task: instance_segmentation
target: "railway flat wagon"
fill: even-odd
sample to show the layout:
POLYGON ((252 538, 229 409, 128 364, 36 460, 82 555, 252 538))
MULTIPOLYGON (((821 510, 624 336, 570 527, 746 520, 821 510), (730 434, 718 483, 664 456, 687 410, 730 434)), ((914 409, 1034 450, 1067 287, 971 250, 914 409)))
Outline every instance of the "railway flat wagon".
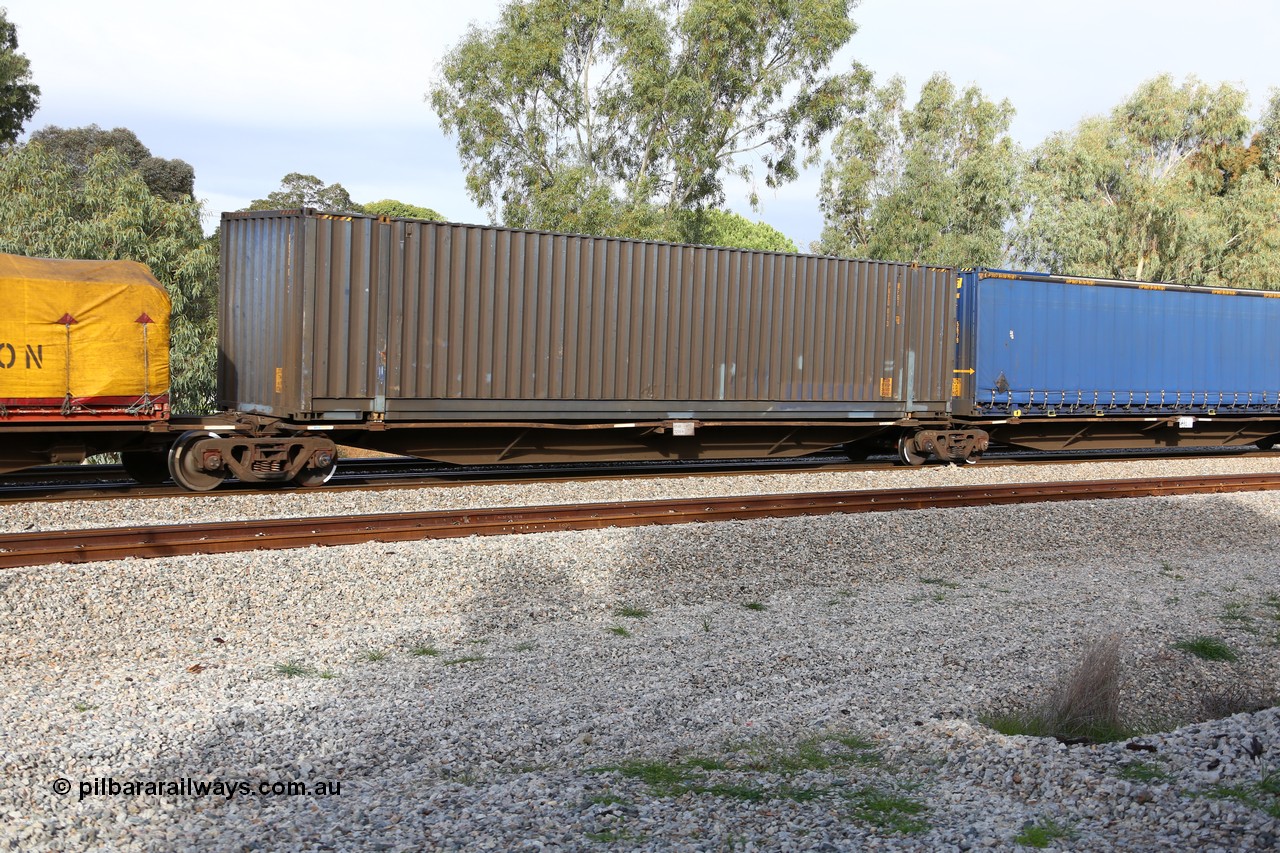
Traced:
POLYGON ((0 254, 0 453, 0 472, 46 463, 79 462, 92 453, 130 449, 141 445, 150 433, 164 434, 169 410, 169 296, 144 265, 128 261, 53 260, 0 254))
POLYGON ((1202 445, 1272 445, 1280 431, 1280 293, 1066 277, 983 269, 962 272, 958 313, 962 331, 958 356, 956 416, 982 423, 994 442, 1035 449, 1156 447, 1202 445))
POLYGON ((896 441, 900 433, 927 434, 943 444, 960 442, 948 429, 954 356, 954 269, 536 232, 500 228, 295 210, 223 214, 220 407, 256 417, 256 429, 328 435, 338 442, 455 462, 774 456, 794 456, 836 446, 858 449, 896 441))

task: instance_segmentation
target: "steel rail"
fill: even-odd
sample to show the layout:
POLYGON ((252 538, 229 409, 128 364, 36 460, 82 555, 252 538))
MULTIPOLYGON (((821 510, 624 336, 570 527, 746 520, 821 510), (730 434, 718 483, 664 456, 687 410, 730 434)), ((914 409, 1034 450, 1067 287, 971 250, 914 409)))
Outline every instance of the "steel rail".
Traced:
POLYGON ((333 545, 638 526, 898 510, 970 507, 1071 500, 1182 495, 1280 489, 1280 474, 1067 482, 1046 484, 1016 484, 725 497, 370 515, 242 521, 200 524, 55 531, 0 535, 0 568, 110 560, 333 545))

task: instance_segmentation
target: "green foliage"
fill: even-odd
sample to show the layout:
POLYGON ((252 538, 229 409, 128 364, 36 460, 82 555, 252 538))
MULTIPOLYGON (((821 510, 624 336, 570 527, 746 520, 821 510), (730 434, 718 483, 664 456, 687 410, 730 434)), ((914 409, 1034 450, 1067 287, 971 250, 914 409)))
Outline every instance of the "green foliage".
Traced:
POLYGON ((821 179, 820 206, 824 214, 824 231, 816 250, 830 255, 962 265, 997 264, 1004 255, 1005 227, 1019 204, 1016 190, 1020 154, 1007 133, 1014 111, 1007 101, 997 104, 985 99, 975 86, 958 93, 946 75, 936 74, 923 87, 915 109, 907 109, 904 81, 898 77, 858 101, 854 115, 837 133, 821 179))
POLYGON ((764 222, 753 222, 738 214, 724 210, 709 209, 692 212, 682 211, 676 217, 679 229, 678 241, 711 246, 795 253, 800 251, 794 242, 776 229, 764 222))
POLYGON ((1015 843, 1036 848, 1047 848, 1053 841, 1073 836, 1071 830, 1051 819, 1046 818, 1036 824, 1028 823, 1014 840, 1015 843))
POLYGON ((293 660, 275 664, 274 669, 276 673, 290 678, 295 677, 315 675, 315 669, 299 662, 293 660))
POLYGON ((855 818, 865 823, 902 834, 920 833, 929 828, 923 817, 929 809, 918 799, 868 784, 846 795, 855 818))
POLYGON ((446 133, 456 134, 471 197, 497 220, 516 227, 666 239, 672 214, 722 204, 726 176, 752 177, 757 158, 770 187, 796 178, 798 151, 815 148, 820 138, 840 121, 848 91, 862 78, 859 69, 844 75, 825 75, 825 66, 856 30, 849 16, 852 0, 692 0, 678 4, 654 0, 579 2, 572 0, 512 0, 502 8, 498 22, 489 29, 472 28, 442 62, 440 80, 427 95, 446 133))
POLYGON ((327 185, 317 177, 294 172, 283 176, 279 190, 268 194, 266 198, 253 200, 247 210, 283 210, 309 207, 328 212, 347 213, 361 213, 362 207, 354 202, 345 188, 339 183, 327 185))
POLYGON ((1273 819, 1280 820, 1280 772, 1271 772, 1256 783, 1231 786, 1217 786, 1206 791, 1204 795, 1222 799, 1232 799, 1252 809, 1265 813, 1273 819))
POLYGON ((917 832, 928 828, 923 818, 928 809, 922 801, 895 791, 896 783, 891 787, 870 784, 851 789, 845 780, 849 768, 875 766, 880 759, 871 742, 853 735, 829 733, 803 740, 792 750, 777 744, 758 744, 748 749, 746 762, 695 756, 669 760, 627 760, 618 765, 593 768, 591 772, 613 772, 646 784, 654 796, 671 798, 692 795, 707 795, 750 802, 781 800, 809 802, 825 798, 848 805, 854 819, 895 832, 917 832), (835 784, 824 784, 814 779, 814 773, 828 773, 843 777, 835 784))
POLYGON ((1121 778, 1129 781, 1147 783, 1158 783, 1166 781, 1170 778, 1169 772, 1156 764, 1140 761, 1133 761, 1118 768, 1117 775, 1121 778))
POLYGON ((1017 229, 1013 251, 1018 264, 1054 272, 1205 285, 1280 288, 1280 188, 1274 168, 1279 107, 1274 98, 1253 145, 1245 145, 1251 129, 1244 91, 1226 83, 1214 89, 1192 77, 1179 87, 1166 75, 1147 82, 1108 116, 1086 119, 1073 132, 1055 135, 1034 151, 1026 179, 1029 211, 1017 229))
POLYGON ((808 738, 798 743, 793 750, 787 751, 764 745, 751 749, 758 755, 749 763, 752 769, 786 775, 793 775, 811 771, 854 766, 872 766, 880 763, 880 756, 872 742, 859 736, 834 734, 808 738))
POLYGON ((40 88, 31 82, 31 69, 30 62, 25 55, 18 53, 17 27, 7 18, 7 10, 0 8, 0 144, 10 144, 15 142, 22 132, 25 124, 35 113, 39 105, 40 88))
POLYGON ((168 291, 173 309, 171 328, 171 398, 175 411, 197 413, 210 411, 214 402, 217 310, 217 256, 201 233, 201 206, 190 197, 170 201, 152 194, 140 175, 115 147, 91 156, 82 171, 35 142, 12 149, 0 158, 0 251, 38 257, 108 260, 126 259, 146 264, 168 291))
POLYGON ((116 149, 132 169, 138 170, 151 193, 169 201, 177 201, 194 196, 194 169, 184 161, 176 159, 170 160, 154 157, 132 130, 120 127, 107 131, 94 124, 85 127, 65 128, 51 125, 32 133, 30 142, 40 144, 53 156, 66 162, 81 176, 86 173, 94 157, 108 150, 116 149))
POLYGON ((1219 638, 1207 636, 1199 636, 1194 638, 1173 643, 1173 648, 1186 652, 1196 657, 1210 661, 1233 662, 1238 660, 1239 654, 1219 638))
POLYGON ((413 205, 393 199, 384 199, 367 203, 358 206, 363 213, 374 216, 380 216, 429 220, 436 221, 445 221, 446 218, 432 209, 413 205))

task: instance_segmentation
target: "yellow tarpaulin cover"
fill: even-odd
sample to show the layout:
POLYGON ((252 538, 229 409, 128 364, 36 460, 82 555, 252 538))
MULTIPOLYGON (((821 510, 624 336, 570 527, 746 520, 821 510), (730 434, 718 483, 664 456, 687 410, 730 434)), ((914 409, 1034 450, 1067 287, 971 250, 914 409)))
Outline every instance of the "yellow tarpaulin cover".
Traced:
POLYGON ((90 406, 165 395, 169 388, 169 338, 170 298, 144 265, 129 261, 52 260, 0 254, 0 404, 15 405, 70 399, 77 405, 90 406))

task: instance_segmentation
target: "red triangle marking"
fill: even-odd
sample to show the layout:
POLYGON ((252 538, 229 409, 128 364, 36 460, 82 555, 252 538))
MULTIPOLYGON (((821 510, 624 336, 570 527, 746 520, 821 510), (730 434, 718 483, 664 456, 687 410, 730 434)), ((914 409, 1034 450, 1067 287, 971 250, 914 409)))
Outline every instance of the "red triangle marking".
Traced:
POLYGON ((65 313, 56 323, 63 325, 68 326, 77 322, 69 313, 65 313))
POLYGON ((148 315, 148 314, 144 312, 140 316, 135 322, 142 324, 150 324, 155 322, 148 315))

